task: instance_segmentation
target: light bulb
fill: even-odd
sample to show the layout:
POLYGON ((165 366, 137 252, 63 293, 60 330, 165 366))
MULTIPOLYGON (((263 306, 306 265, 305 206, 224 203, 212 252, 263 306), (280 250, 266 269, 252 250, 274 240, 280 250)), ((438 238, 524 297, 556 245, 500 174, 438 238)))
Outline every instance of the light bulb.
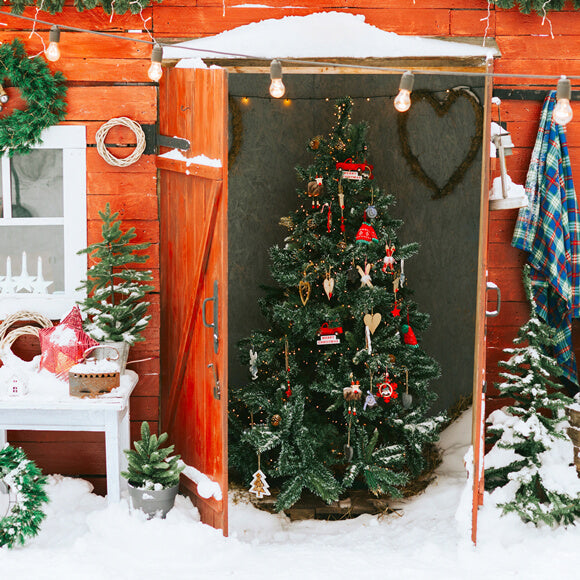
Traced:
POLYGON ((271 63, 270 72, 271 82, 269 91, 271 96, 275 98, 280 98, 284 96, 285 92, 285 87, 282 81, 282 69, 280 61, 275 59, 271 63))
POLYGON ((402 89, 401 88, 398 94, 394 101, 394 105, 397 111, 404 112, 408 111, 411 105, 410 91, 402 89))
POLYGON ((59 60, 61 55, 59 46, 60 36, 60 29, 56 26, 52 26, 49 33, 49 43, 45 50, 45 55, 48 61, 55 62, 59 60))
POLYGON ((153 47, 151 55, 151 64, 148 70, 148 77, 154 82, 158 82, 161 78, 163 74, 162 63, 163 54, 163 50, 161 46, 156 43, 153 47))
POLYGON ((157 82, 162 78, 163 72, 161 64, 157 62, 152 62, 148 70, 148 76, 153 82, 157 82))
POLYGON ((409 70, 402 75, 399 86, 399 92, 394 101, 394 105, 397 111, 402 112, 408 111, 411 105, 411 100, 410 96, 414 82, 414 76, 409 70))
POLYGON ((563 75, 558 82, 557 87, 556 104, 553 110, 553 118, 556 123, 560 125, 565 125, 571 121, 573 116, 573 112, 570 104, 571 92, 571 85, 569 80, 563 75))
POLYGON ((280 98, 284 96, 285 92, 285 86, 281 79, 273 79, 271 82, 269 91, 272 97, 276 98, 280 98))

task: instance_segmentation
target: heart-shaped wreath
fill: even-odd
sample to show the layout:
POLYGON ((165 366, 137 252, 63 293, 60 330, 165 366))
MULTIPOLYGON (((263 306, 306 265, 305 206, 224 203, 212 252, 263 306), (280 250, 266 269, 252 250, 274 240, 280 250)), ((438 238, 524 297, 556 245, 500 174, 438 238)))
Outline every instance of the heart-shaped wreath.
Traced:
POLYGON ((11 115, 0 116, 0 154, 6 153, 10 156, 29 152, 33 145, 41 142, 41 134, 44 129, 64 121, 66 105, 64 98, 66 94, 65 78, 59 71, 52 74, 45 61, 40 57, 29 58, 21 42, 16 38, 12 43, 4 43, 0 45, 0 83, 4 85, 7 78, 9 86, 17 87, 27 106, 24 110, 14 109, 11 115))
POLYGON ((403 151, 403 155, 410 165, 413 172, 425 185, 434 191, 431 199, 439 199, 449 194, 462 179, 475 158, 481 145, 483 133, 483 109, 477 97, 471 90, 461 87, 448 90, 445 100, 439 100, 429 91, 414 91, 412 95, 413 102, 427 101, 439 117, 446 115, 453 104, 460 98, 466 98, 471 105, 475 116, 475 132, 471 139, 469 148, 460 164, 451 175, 446 183, 441 188, 426 172, 409 144, 408 123, 409 115, 413 112, 413 107, 407 112, 398 115, 398 131, 403 151))

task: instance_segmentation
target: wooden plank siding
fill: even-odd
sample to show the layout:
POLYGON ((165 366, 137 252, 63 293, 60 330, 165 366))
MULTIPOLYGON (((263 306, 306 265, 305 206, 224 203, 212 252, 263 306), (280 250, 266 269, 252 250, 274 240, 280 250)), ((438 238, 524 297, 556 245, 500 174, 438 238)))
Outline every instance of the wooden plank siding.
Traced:
MULTIPOLYGON (((87 198, 89 242, 98 240, 98 211, 108 202, 121 214, 126 226, 136 226, 139 241, 151 241, 149 266, 154 272, 156 291, 152 298, 153 320, 145 334, 148 340, 132 348, 131 359, 159 356, 159 236, 156 157, 148 154, 127 168, 110 167, 95 149, 95 132, 102 123, 116 116, 127 116, 143 124, 157 123, 158 89, 147 77, 151 46, 133 40, 150 40, 144 21, 157 39, 169 42, 216 34, 259 20, 331 10, 364 15, 367 22, 382 29, 404 35, 422 35, 438 37, 487 37, 495 39, 503 56, 495 62, 495 73, 511 75, 534 73, 580 75, 580 13, 569 9, 549 14, 549 20, 511 10, 500 10, 482 0, 302 0, 294 4, 283 0, 264 0, 256 7, 233 0, 166 0, 143 11, 143 15, 106 15, 100 8, 78 13, 70 0, 61 14, 38 13, 40 19, 69 26, 122 35, 122 40, 63 30, 61 37, 62 58, 49 66, 64 73, 69 85, 67 123, 87 125, 87 198)), ((493 381, 497 378, 497 362, 528 314, 521 286, 521 269, 525 256, 509 246, 517 210, 490 212, 488 257, 489 279, 501 286, 503 305, 499 317, 488 320, 487 371, 490 400, 488 410, 502 404, 494 399, 493 381)), ((18 433, 11 433, 11 440, 24 446, 45 470, 81 474, 98 483, 97 489, 103 492, 104 452, 101 435, 92 434, 18 433)), ((503 101, 500 114, 511 133, 516 148, 507 161, 509 174, 518 184, 524 181, 536 133, 541 103, 536 101, 503 101)), ((132 429, 135 434, 141 420, 148 419, 156 431, 159 414, 159 358, 134 365, 141 377, 131 402, 132 429)), ((0 42, 20 38, 32 54, 42 51, 42 38, 31 33, 32 23, 9 15, 6 5, 0 15, 0 42)), ((567 129, 574 175, 580 176, 580 104, 572 103, 576 116, 567 129)), ((130 131, 114 128, 107 137, 114 155, 127 155, 134 140, 130 131)), ((524 87, 528 84, 554 88, 556 81, 528 81, 518 77, 495 78, 495 86, 524 87)), ((47 42, 49 26, 38 24, 35 29, 47 42)), ((34 17, 36 9, 26 8, 24 15, 34 17)), ((493 119, 497 121, 497 108, 493 108, 493 119)))
MULTIPOLYGON (((151 125, 157 122, 157 86, 147 78, 151 47, 147 44, 132 42, 133 38, 150 39, 149 35, 142 32, 143 22, 139 15, 116 16, 112 19, 99 9, 79 13, 71 5, 58 15, 39 13, 39 19, 81 28, 115 33, 125 37, 121 40, 84 33, 63 31, 61 35, 62 59, 49 65, 52 70, 61 70, 68 81, 66 124, 81 124, 87 126, 87 191, 88 243, 99 241, 101 223, 98 213, 109 201, 114 211, 119 211, 125 228, 136 227, 136 242, 151 242, 151 247, 145 252, 151 256, 145 267, 153 270, 155 291, 150 297, 152 320, 144 334, 146 340, 132 347, 128 360, 149 359, 130 366, 141 377, 131 399, 131 433, 133 439, 137 438, 141 421, 149 420, 153 431, 157 432, 159 415, 159 337, 160 317, 159 294, 159 231, 155 155, 144 155, 137 163, 125 168, 109 166, 96 151, 95 133, 104 122, 114 117, 127 116, 142 124, 151 125)), ((104 434, 98 433, 80 433, 16 431, 9 433, 9 441, 23 447, 45 472, 81 476, 92 482, 97 492, 106 494, 104 434)), ((0 16, 0 41, 9 42, 18 37, 31 55, 40 52, 48 37, 48 25, 37 24, 36 31, 41 35, 31 34, 32 23, 6 15, 7 7, 0 16)), ((112 154, 123 158, 132 152, 136 140, 132 132, 125 128, 114 128, 107 134, 107 143, 112 154)), ((13 349, 28 359, 38 352, 38 341, 20 339, 13 349)), ((24 14, 33 18, 35 10, 28 8, 24 14)), ((151 17, 151 10, 142 13, 145 18, 151 17)))

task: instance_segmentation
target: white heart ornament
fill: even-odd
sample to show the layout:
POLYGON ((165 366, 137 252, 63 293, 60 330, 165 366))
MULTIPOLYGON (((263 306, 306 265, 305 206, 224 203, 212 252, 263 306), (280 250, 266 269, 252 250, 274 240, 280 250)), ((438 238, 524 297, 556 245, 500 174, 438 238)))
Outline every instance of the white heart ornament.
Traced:
POLYGON ((323 282, 323 286, 329 300, 331 299, 334 286, 335 283, 334 278, 325 278, 323 282))

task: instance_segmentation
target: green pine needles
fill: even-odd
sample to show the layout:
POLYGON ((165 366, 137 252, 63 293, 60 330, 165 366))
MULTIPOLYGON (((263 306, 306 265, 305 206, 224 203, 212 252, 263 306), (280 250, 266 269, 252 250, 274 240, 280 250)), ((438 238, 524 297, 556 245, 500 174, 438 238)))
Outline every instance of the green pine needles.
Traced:
POLYGON ((130 241, 136 237, 134 226, 124 232, 121 228, 122 224, 118 212, 112 213, 108 202, 105 211, 99 213, 102 220, 102 240, 78 252, 87 254, 95 262, 87 272, 87 278, 78 289, 85 289, 88 297, 78 304, 87 316, 84 326, 87 333, 96 340, 102 342, 108 341, 113 342, 125 341, 131 345, 144 339, 141 334, 148 324, 152 316, 146 314, 150 303, 143 300, 144 296, 155 288, 145 283, 152 280, 151 270, 140 270, 130 267, 131 264, 141 264, 147 261, 149 256, 138 253, 149 247, 149 243, 134 244, 130 241))
POLYGON ((159 437, 151 434, 148 422, 143 422, 141 426, 141 440, 134 442, 135 450, 124 450, 128 460, 128 470, 121 473, 131 485, 136 488, 157 490, 171 488, 179 483, 180 474, 186 466, 180 460, 180 455, 171 455, 174 451, 174 445, 162 448, 168 438, 167 433, 162 433, 159 437))
MULTIPOLYGON (((491 0, 491 3, 494 4, 500 8, 509 10, 516 6, 522 13, 527 14, 531 13, 533 11, 541 16, 545 16, 548 11, 559 11, 563 9, 566 3, 566 0, 491 0)), ((571 4, 576 10, 580 8, 580 0, 572 0, 571 4)))
POLYGON ((0 547, 5 546, 11 548, 18 544, 24 544, 27 537, 37 536, 45 516, 42 506, 49 501, 45 489, 47 481, 35 463, 29 460, 22 449, 6 445, 0 452, 0 494, 7 493, 10 506, 6 514, 0 517, 0 547))
POLYGON ((555 358, 549 354, 555 344, 554 330, 536 316, 533 304, 529 265, 524 271, 524 285, 531 308, 531 317, 520 329, 512 347, 503 350, 511 358, 498 364, 505 370, 499 374, 504 380, 498 387, 501 396, 515 402, 492 413, 488 420, 492 424, 488 428, 489 442, 495 444, 485 458, 485 484, 487 491, 493 491, 491 498, 506 513, 517 513, 525 522, 542 523, 552 526, 561 523, 570 525, 580 514, 580 483, 573 462, 573 445, 566 433, 565 407, 573 401, 561 392, 562 386, 556 382, 562 372, 555 358))
MULTIPOLYGON (((154 2, 151 0, 75 0, 74 5, 78 12, 81 12, 99 7, 103 9, 106 14, 124 14, 128 11, 133 14, 136 14, 154 2)), ((34 6, 43 11, 53 14, 62 12, 65 5, 65 0, 11 0, 11 12, 21 15, 27 7, 34 6)), ((160 4, 161 0, 154 0, 156 2, 160 4)))
POLYGON ((0 44, 0 79, 8 78, 11 85, 18 88, 27 105, 24 110, 14 110, 11 114, 0 119, 0 154, 8 153, 9 156, 28 153, 34 145, 41 142, 41 134, 44 129, 57 124, 64 120, 66 113, 66 103, 64 99, 66 94, 65 77, 59 72, 52 73, 43 58, 37 56, 32 58, 27 54, 22 43, 17 39, 10 43, 0 44))
POLYGON ((244 385, 230 385, 230 464, 249 485, 259 463, 270 484, 279 488, 276 506, 279 510, 292 506, 307 489, 327 502, 335 501, 348 489, 367 489, 376 494, 401 495, 401 488, 419 477, 427 467, 426 453, 437 439, 444 416, 433 416, 428 412, 436 396, 428 384, 439 375, 439 365, 421 349, 421 334, 429 324, 429 316, 419 311, 401 270, 402 259, 409 260, 418 250, 418 243, 401 244, 396 233, 403 223, 388 212, 395 197, 382 191, 369 174, 358 179, 336 167, 338 161, 363 165, 369 160, 366 138, 367 124, 351 124, 352 100, 345 98, 336 102, 334 125, 328 135, 312 137, 308 148, 314 157, 310 166, 296 168, 300 182, 297 211, 282 221, 291 230, 283 246, 270 248, 271 273, 278 286, 270 289, 260 304, 270 330, 254 332, 240 343, 240 352, 255 378, 244 385), (331 204, 332 220, 327 214, 331 204))

